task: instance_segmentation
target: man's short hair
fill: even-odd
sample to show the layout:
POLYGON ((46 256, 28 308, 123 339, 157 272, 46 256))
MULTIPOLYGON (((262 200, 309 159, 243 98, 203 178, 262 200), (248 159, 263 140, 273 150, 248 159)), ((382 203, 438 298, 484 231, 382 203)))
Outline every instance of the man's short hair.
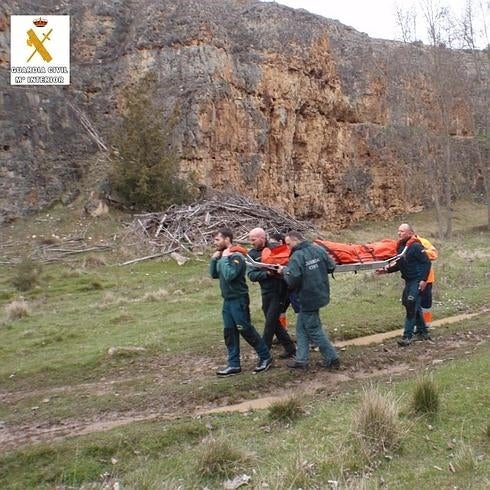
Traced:
POLYGON ((275 232, 270 234, 270 239, 274 240, 277 242, 284 244, 284 240, 285 238, 284 234, 283 234, 279 232, 275 232))
POLYGON ((299 241, 303 241, 305 239, 303 235, 300 232, 296 231, 293 230, 286 233, 286 237, 287 236, 294 239, 299 241))
POLYGON ((231 243, 233 240, 233 233, 231 229, 226 227, 222 227, 217 230, 214 236, 220 234, 225 238, 229 238, 231 243))
POLYGON ((413 233, 415 232, 413 226, 408 223, 403 223, 399 226, 405 228, 409 231, 413 233))

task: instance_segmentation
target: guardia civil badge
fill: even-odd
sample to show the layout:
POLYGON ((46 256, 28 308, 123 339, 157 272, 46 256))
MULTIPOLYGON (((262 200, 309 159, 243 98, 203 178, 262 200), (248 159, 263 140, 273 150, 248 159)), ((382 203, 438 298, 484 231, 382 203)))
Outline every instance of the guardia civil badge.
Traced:
POLYGON ((10 63, 11 85, 69 85, 70 81, 70 19, 68 15, 11 15, 10 20, 10 63))

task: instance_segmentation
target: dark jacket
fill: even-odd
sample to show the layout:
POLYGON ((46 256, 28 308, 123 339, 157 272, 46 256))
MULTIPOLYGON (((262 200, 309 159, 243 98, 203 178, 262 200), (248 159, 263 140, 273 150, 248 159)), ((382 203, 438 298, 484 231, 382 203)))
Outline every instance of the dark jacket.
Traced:
POLYGON ((230 299, 234 299, 248 295, 248 287, 245 280, 246 264, 243 255, 239 253, 232 253, 231 255, 217 259, 211 259, 209 266, 209 271, 212 278, 220 280, 220 287, 222 296, 225 300, 230 299))
POLYGON ((408 246, 405 255, 399 259, 393 266, 387 267, 386 271, 390 273, 393 272, 400 271, 402 278, 406 281, 410 281, 414 280, 421 281, 426 281, 431 267, 430 261, 421 243, 413 238, 405 241, 399 241, 397 248, 397 253, 401 253, 407 244, 408 246))
POLYGON ((315 311, 329 303, 330 295, 328 273, 335 269, 335 264, 323 248, 315 245, 308 241, 303 241, 293 248, 291 257, 288 265, 284 270, 284 278, 286 282, 296 293, 301 307, 301 311, 308 312, 315 311))
MULTIPOLYGON (((254 268, 249 266, 247 274, 250 281, 259 283, 260 285, 262 295, 273 294, 287 295, 287 289, 283 279, 279 276, 274 274, 268 274, 266 270, 254 268)), ((261 250, 254 248, 249 251, 249 255, 256 261, 260 261, 262 252, 262 248, 261 250)), ((277 245, 266 242, 265 247, 270 248, 275 248, 277 245)))

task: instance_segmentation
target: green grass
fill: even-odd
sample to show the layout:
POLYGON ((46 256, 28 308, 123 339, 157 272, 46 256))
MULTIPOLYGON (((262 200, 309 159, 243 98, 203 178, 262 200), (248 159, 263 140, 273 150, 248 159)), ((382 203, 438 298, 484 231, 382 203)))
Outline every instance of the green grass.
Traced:
POLYGON ((428 415, 435 415, 440 408, 439 392, 438 388, 431 377, 425 376, 421 376, 417 381, 413 394, 412 405, 414 411, 421 415, 427 414, 428 415))
POLYGON ((304 412, 302 400, 298 397, 292 396, 282 401, 278 401, 272 404, 269 408, 269 417, 271 421, 286 423, 292 422, 298 419, 304 415, 304 412))
MULTIPOLYGON (((4 318, 0 331, 0 389, 24 390, 34 386, 38 388, 85 382, 127 370, 127 359, 108 359, 108 348, 129 346, 146 348, 146 353, 136 356, 138 366, 151 372, 163 357, 186 355, 198 359, 214 356, 216 365, 224 362, 224 348, 222 339, 221 302, 217 282, 210 279, 207 272, 207 259, 190 261, 183 267, 174 262, 157 260, 124 267, 103 264, 95 268, 83 268, 84 257, 78 265, 46 264, 35 288, 22 294, 29 306, 29 316, 12 321, 4 318)), ((398 274, 377 277, 367 272, 356 274, 339 274, 331 281, 332 299, 328 307, 321 310, 322 321, 332 339, 346 339, 401 327, 404 313, 399 300, 402 284, 398 274)), ((471 219, 456 221, 457 238, 446 244, 435 243, 440 249, 440 258, 437 262, 438 280, 435 289, 435 319, 464 311, 472 311, 485 305, 490 294, 487 266, 489 250, 488 235, 477 230, 473 220, 483 220, 485 208, 473 206, 471 214, 464 202, 459 213, 468 213, 471 219)), ((345 240, 356 237, 358 241, 368 241, 393 234, 397 223, 370 223, 343 234, 345 240)), ((16 274, 16 267, 0 266, 0 310, 20 296, 10 282, 16 274)), ((260 330, 263 324, 258 285, 251 285, 252 319, 260 330)), ((430 220, 421 215, 411 216, 410 221, 421 222, 421 232, 431 237, 430 220)), ((289 309, 289 323, 294 334, 294 313, 289 309)))
POLYGON ((172 424, 135 424, 128 430, 114 430, 109 434, 92 435, 79 440, 74 439, 60 445, 49 446, 44 444, 10 453, 1 457, 0 482, 2 488, 51 488, 57 484, 76 485, 98 480, 103 473, 118 474, 120 468, 135 471, 149 455, 158 456, 167 454, 169 450, 184 449, 197 442, 209 432, 201 421, 186 420, 172 424), (25 474, 16 481, 11 477, 25 474))
MULTIPOLYGON (((132 267, 104 266, 93 269, 76 270, 60 265, 45 266, 39 286, 23 295, 31 306, 32 314, 1 329, 2 361, 0 368, 0 387, 11 372, 15 372, 18 380, 49 368, 69 369, 83 365, 85 371, 96 368, 101 357, 113 345, 140 345, 155 353, 164 351, 173 353, 198 351, 205 352, 221 341, 220 299, 217 284, 207 277, 207 261, 192 261, 181 268, 173 262, 154 261, 138 264, 132 267), (169 296, 155 301, 152 296, 163 288, 169 296), (18 352, 23 353, 23 361, 19 367, 18 352), (193 333, 183 338, 180 333, 184 330, 193 333), (113 297, 112 303, 104 299, 108 295, 113 297)), ((371 273, 339 274, 332 281, 332 302, 320 314, 332 338, 343 339, 400 328, 404 311, 399 304, 401 281, 398 274, 376 277, 371 273)), ((486 304, 490 289, 487 273, 488 251, 488 235, 469 229, 461 237, 441 246, 441 258, 436 264, 439 279, 435 287, 435 318, 475 309, 486 304)), ((0 287, 0 306, 7 304, 17 296, 10 282, 16 269, 3 266, 0 287)), ((263 324, 258 288, 252 285, 252 318, 259 327, 263 324)), ((372 239, 389 234, 383 225, 358 238, 372 239)), ((289 311, 290 324, 294 324, 294 314, 289 311)))
MULTIPOLYGON (((359 471, 359 461, 354 460, 348 441, 348 432, 353 417, 360 406, 363 391, 357 389, 330 399, 327 395, 307 399, 308 415, 295 421, 293 425, 270 425, 267 410, 249 414, 209 415, 198 420, 187 418, 172 422, 159 421, 133 424, 123 429, 70 439, 63 442, 36 445, 8 453, 0 457, 0 487, 5 488, 51 488, 57 485, 79 485, 83 483, 101 481, 100 475, 107 473, 123 485, 144 477, 156 483, 178 478, 188 488, 219 488, 223 479, 219 464, 223 464, 226 471, 235 464, 253 477, 253 489, 263 482, 273 485, 279 475, 292 481, 296 477, 307 481, 313 486, 326 488, 328 479, 347 479, 359 471), (222 446, 210 455, 209 438, 228 441, 236 452, 232 461, 223 456, 222 446)), ((487 389, 490 382, 490 352, 487 346, 467 360, 456 360, 433 371, 434 380, 442 389, 442 402, 439 417, 430 423, 410 411, 410 399, 401 397, 401 402, 405 407, 400 423, 404 428, 399 449, 381 455, 370 469, 370 483, 378 486, 383 479, 388 488, 453 488, 485 488, 490 470, 489 443, 485 433, 490 395, 487 389), (454 465, 455 473, 449 470, 450 463, 454 465)), ((397 398, 414 390, 417 380, 413 379, 394 383, 382 389, 397 398)))
MULTIPOLYGON (((354 478, 355 466, 346 436, 360 399, 358 384, 346 385, 346 392, 334 400, 322 395, 302 400, 303 415, 291 424, 271 424, 268 414, 206 416, 199 420, 188 418, 192 407, 212 407, 214 403, 233 403, 260 396, 273 390, 298 386, 297 373, 272 368, 265 376, 252 375, 256 355, 243 344, 244 372, 238 377, 217 380, 213 371, 226 361, 222 335, 221 302, 217 282, 208 278, 206 257, 179 266, 173 261, 154 260, 125 267, 116 266, 119 258, 106 254, 99 263, 81 257, 71 264, 45 264, 33 289, 19 293, 12 284, 16 267, 0 265, 0 342, 0 396, 0 420, 12 428, 25 424, 54 424, 74 418, 91 419, 109 413, 124 415, 152 408, 163 413, 181 411, 182 420, 132 424, 126 428, 49 444, 29 445, 0 457, 0 488, 48 488, 94 482, 121 481, 124 488, 177 488, 181 479, 187 487, 222 488, 222 481, 212 473, 201 474, 197 465, 206 446, 205 438, 224 435, 248 456, 245 471, 255 469, 253 486, 262 480, 279 489, 284 482, 324 487, 329 479, 343 481, 354 478), (4 308, 23 297, 29 306, 29 316, 8 319, 4 308), (109 355, 110 347, 144 348, 129 354, 109 355)), ((383 456, 370 481, 377 486, 383 477, 391 488, 452 488, 452 482, 463 488, 468 480, 476 488, 488 482, 489 436, 488 395, 482 388, 489 385, 488 348, 482 346, 482 353, 468 360, 453 361, 434 372, 441 402, 437 417, 428 421, 410 409, 414 380, 390 385, 394 395, 404 402, 402 421, 406 430, 399 452, 383 456), (455 439, 453 455, 449 462, 448 443, 455 439), (458 461, 454 475, 448 468, 450 461, 458 461)), ((435 238, 431 212, 400 219, 414 223, 421 235, 431 238, 439 249, 434 311, 435 319, 485 307, 490 296, 488 276, 488 235, 477 227, 483 223, 486 209, 462 202, 456 213, 455 239, 441 245, 435 238)), ((320 312, 331 338, 344 339, 401 328, 404 312, 399 300, 402 284, 398 274, 376 277, 371 273, 339 274, 331 282, 332 302, 320 312)), ((331 238, 364 242, 394 235, 399 221, 388 223, 367 223, 331 238)), ((258 286, 251 285, 252 320, 261 331, 263 323, 258 286)), ((447 330, 485 328, 478 318, 447 330)), ((346 363, 362 354, 362 349, 351 349, 341 354, 346 363)), ((104 236, 87 220, 81 224, 99 241, 104 236)), ((115 233, 117 223, 109 220, 98 225, 115 233)), ((294 334, 294 313, 288 311, 290 329, 294 334)), ((47 222, 42 221, 34 233, 39 234, 47 222)))

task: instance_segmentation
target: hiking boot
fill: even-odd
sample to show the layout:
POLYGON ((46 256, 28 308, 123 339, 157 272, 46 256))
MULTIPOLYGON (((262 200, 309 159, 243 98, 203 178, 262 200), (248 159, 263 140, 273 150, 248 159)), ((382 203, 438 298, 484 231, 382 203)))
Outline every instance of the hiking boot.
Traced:
POLYGON ((269 357, 269 358, 262 360, 259 363, 254 370, 255 373, 263 372, 269 369, 272 363, 272 357, 269 357))
POLYGON ((221 369, 216 372, 217 376, 224 377, 235 375, 241 373, 241 369, 242 368, 238 367, 227 366, 226 368, 221 369))
POLYGON ((327 361, 323 359, 317 363, 318 366, 329 370, 339 370, 340 368, 340 361, 338 358, 331 361, 327 361))
POLYGON ((414 339, 416 341, 432 341, 432 339, 428 332, 424 332, 426 333, 419 333, 415 334, 414 339))
POLYGON ((286 364, 288 368, 293 369, 300 369, 307 370, 308 368, 308 364, 306 363, 302 363, 295 360, 296 361, 292 362, 286 364))
POLYGON ((397 342, 400 347, 405 347, 409 346, 412 342, 412 339, 407 337, 403 337, 397 341, 397 342))
POLYGON ((295 351, 291 352, 290 352, 285 351, 280 354, 277 356, 281 359, 290 359, 295 357, 296 353, 295 351))

